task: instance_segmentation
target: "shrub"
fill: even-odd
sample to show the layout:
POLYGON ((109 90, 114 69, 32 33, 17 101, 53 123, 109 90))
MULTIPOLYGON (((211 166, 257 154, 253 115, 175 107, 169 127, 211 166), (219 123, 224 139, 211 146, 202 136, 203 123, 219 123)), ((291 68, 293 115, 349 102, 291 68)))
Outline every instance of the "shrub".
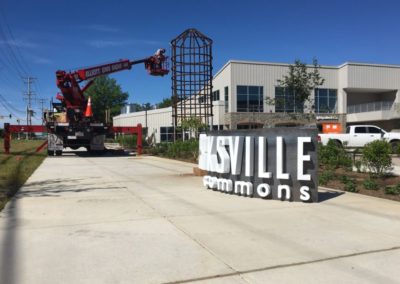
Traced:
POLYGON ((181 159, 190 160, 196 162, 198 157, 199 151, 199 144, 198 140, 190 139, 191 140, 181 141, 179 140, 172 143, 164 143, 158 144, 150 149, 150 154, 162 156, 174 159, 181 159))
POLYGON ((352 180, 348 177, 344 175, 343 176, 339 176, 341 177, 339 178, 342 183, 345 184, 349 182, 350 181, 352 180))
POLYGON ((385 193, 388 194, 392 195, 396 195, 400 194, 400 185, 396 185, 398 186, 386 186, 385 189, 385 193))
POLYGON ((159 143, 152 147, 148 150, 150 154, 155 155, 161 156, 165 156, 165 152, 166 153, 168 148, 168 144, 166 143, 159 143))
POLYGON ((382 140, 376 140, 367 144, 364 148, 362 152, 363 156, 363 162, 373 175, 374 174, 378 176, 382 176, 386 174, 390 170, 392 166, 392 162, 390 154, 391 154, 391 148, 390 144, 386 141, 382 140))
POLYGON ((359 191, 356 186, 354 179, 350 178, 347 176, 344 175, 339 178, 340 180, 344 185, 344 190, 350 192, 357 192, 359 191))
POLYGON ((377 190, 378 188, 378 184, 373 180, 371 179, 367 179, 363 181, 363 185, 365 189, 370 190, 377 190))
POLYGON ((357 188, 355 183, 354 180, 351 180, 347 181, 344 185, 345 192, 346 191, 351 192, 355 192, 355 193, 359 191, 357 188))
POLYGON ((329 181, 334 179, 334 174, 332 170, 329 170, 322 172, 319 177, 319 184, 322 185, 326 185, 329 181))
POLYGON ((318 154, 320 163, 330 169, 333 169, 341 167, 347 168, 351 168, 352 164, 352 161, 350 156, 345 152, 344 148, 339 145, 333 140, 329 140, 329 141, 326 146, 319 144, 318 154))

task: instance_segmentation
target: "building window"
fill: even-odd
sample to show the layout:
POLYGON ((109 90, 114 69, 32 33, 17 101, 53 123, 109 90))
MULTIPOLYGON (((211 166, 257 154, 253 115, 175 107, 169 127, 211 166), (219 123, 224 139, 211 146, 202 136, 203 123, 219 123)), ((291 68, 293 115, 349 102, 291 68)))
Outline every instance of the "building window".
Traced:
POLYGON ((315 112, 318 113, 336 113, 337 111, 337 90, 335 89, 315 89, 315 112))
POLYGON ((219 101, 220 99, 220 94, 219 90, 217 90, 212 93, 213 95, 213 101, 219 101))
POLYGON ((237 112, 263 112, 263 87, 261 86, 242 86, 238 85, 237 88, 237 112))
POLYGON ((229 112, 229 96, 228 92, 229 90, 227 85, 224 89, 224 93, 225 107, 225 113, 229 112))
POLYGON ((212 128, 213 131, 223 130, 223 125, 213 125, 212 128))
POLYGON ((297 102, 294 93, 291 89, 282 87, 275 87, 275 112, 284 112, 288 113, 297 112, 303 112, 304 108, 304 106, 301 102, 297 102))
POLYGON ((160 141, 163 142, 173 142, 174 128, 175 127, 160 127, 160 141))

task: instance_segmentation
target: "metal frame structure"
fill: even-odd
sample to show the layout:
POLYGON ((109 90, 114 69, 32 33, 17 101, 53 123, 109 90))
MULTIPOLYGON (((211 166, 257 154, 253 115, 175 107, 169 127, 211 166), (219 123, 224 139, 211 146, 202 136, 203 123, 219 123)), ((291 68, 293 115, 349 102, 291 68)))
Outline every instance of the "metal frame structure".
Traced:
POLYGON ((212 126, 213 109, 212 86, 212 45, 213 41, 202 33, 195 29, 188 29, 171 41, 171 58, 172 64, 171 68, 172 74, 172 83, 173 121, 175 132, 175 140, 176 138, 176 128, 180 126, 184 120, 195 117, 199 119, 204 124, 212 126))

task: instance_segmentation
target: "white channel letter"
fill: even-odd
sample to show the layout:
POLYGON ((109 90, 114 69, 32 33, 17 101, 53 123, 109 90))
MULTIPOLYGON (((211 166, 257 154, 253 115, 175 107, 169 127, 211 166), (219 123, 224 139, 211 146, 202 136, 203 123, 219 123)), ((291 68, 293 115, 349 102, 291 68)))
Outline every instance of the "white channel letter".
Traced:
POLYGON ((272 177, 272 173, 270 172, 266 172, 267 168, 267 158, 266 141, 265 137, 260 136, 259 138, 258 149, 258 177, 261 178, 270 178, 272 177))
POLYGON ((236 181, 235 184, 235 194, 248 195, 248 196, 252 195, 253 191, 253 184, 250 182, 240 181, 236 181))
POLYGON ((289 173, 283 173, 283 166, 284 162, 283 157, 283 137, 279 136, 276 139, 276 148, 277 158, 276 156, 277 162, 277 178, 280 179, 289 179, 290 176, 289 173))
POLYGON ((265 183, 258 185, 256 190, 257 190, 258 197, 259 195, 261 198, 265 198, 271 193, 271 189, 269 185, 265 183))
POLYGON ((241 171, 242 160, 243 152, 243 147, 244 137, 242 136, 230 136, 228 137, 229 141, 229 148, 231 163, 231 174, 234 175, 240 175, 241 171))
POLYGON ((300 189, 300 199, 303 201, 309 201, 311 198, 309 191, 310 190, 308 186, 302 186, 300 189))
POLYGON ((307 161, 311 161, 311 159, 310 155, 304 155, 304 143, 311 143, 311 137, 298 137, 297 148, 297 179, 300 180, 307 181, 311 181, 311 175, 309 174, 304 174, 304 162, 307 161))
POLYGON ((228 179, 219 178, 217 184, 217 189, 221 191, 230 192, 232 192, 232 180, 228 179))
POLYGON ((207 145, 207 170, 211 172, 215 172, 216 170, 217 165, 218 161, 217 159, 216 142, 216 136, 207 136, 208 140, 207 145))
POLYGON ((209 188, 212 189, 217 189, 218 183, 217 185, 218 179, 217 177, 211 177, 209 180, 209 188))
POLYGON ((290 200, 291 195, 291 191, 289 185, 278 185, 278 199, 281 199, 282 197, 282 191, 285 190, 285 198, 286 200, 290 200))
POLYGON ((207 145, 208 141, 207 136, 206 134, 200 134, 199 139, 199 161, 198 165, 200 169, 205 170, 207 170, 207 159, 208 161, 207 153, 208 155, 207 149, 207 145))
POLYGON ((249 177, 254 175, 254 160, 253 162, 254 156, 254 137, 248 136, 246 137, 245 154, 245 176, 249 177))
POLYGON ((217 139, 217 152, 220 158, 220 162, 217 164, 216 168, 216 172, 221 173, 229 173, 230 169, 230 163, 229 159, 230 159, 229 155, 225 147, 229 144, 229 141, 227 137, 223 136, 218 136, 217 139))
POLYGON ((207 175, 203 177, 203 186, 207 188, 208 188, 209 182, 209 180, 211 177, 207 175))

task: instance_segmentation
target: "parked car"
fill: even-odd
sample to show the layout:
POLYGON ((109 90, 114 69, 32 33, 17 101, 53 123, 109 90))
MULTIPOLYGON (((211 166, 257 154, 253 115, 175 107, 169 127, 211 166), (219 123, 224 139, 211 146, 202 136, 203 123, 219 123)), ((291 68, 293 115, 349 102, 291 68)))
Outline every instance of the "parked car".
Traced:
POLYGON ((400 143, 400 133, 396 132, 388 132, 376 126, 372 125, 355 125, 346 127, 346 133, 340 134, 330 133, 332 134, 319 134, 318 139, 323 145, 327 144, 329 140, 333 140, 339 145, 347 147, 362 147, 371 142, 377 140, 386 140, 392 145, 392 149, 395 151, 400 143))

